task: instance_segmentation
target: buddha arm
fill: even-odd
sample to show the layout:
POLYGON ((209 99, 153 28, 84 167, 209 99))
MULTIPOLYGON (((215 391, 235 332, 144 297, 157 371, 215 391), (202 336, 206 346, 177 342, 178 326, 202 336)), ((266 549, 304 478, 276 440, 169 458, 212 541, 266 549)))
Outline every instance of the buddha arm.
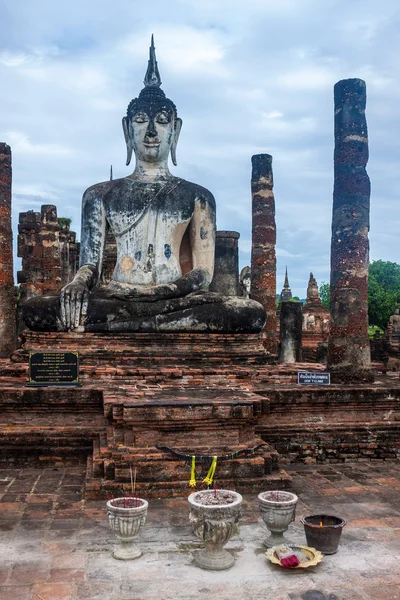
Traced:
POLYGON ((190 231, 190 240, 192 251, 192 259, 193 269, 174 283, 179 289, 179 295, 184 295, 208 287, 212 280, 214 268, 215 248, 215 232, 216 228, 215 215, 215 201, 211 193, 207 191, 207 196, 203 195, 195 200, 195 207, 192 219, 189 225, 190 231))
POLYGON ((216 228, 215 211, 215 200, 211 193, 206 190, 202 190, 201 197, 196 198, 194 212, 189 226, 190 239, 192 251, 192 259, 193 269, 171 284, 167 284, 155 286, 154 291, 155 295, 159 297, 182 297, 199 290, 207 288, 212 281, 214 268, 215 246, 215 232, 216 228))
POLYGON ((82 213, 81 236, 79 270, 87 264, 95 268, 95 276, 94 280, 90 282, 89 290, 96 284, 101 272, 106 233, 106 219, 104 205, 102 197, 95 187, 87 190, 84 194, 82 202, 82 213))
POLYGON ((66 330, 72 330, 83 324, 87 312, 89 292, 97 283, 101 270, 105 239, 106 222, 104 206, 100 195, 95 188, 90 188, 84 193, 82 204, 82 216, 80 262, 80 266, 72 282, 66 285, 62 290, 60 295, 61 315, 62 324, 66 330))

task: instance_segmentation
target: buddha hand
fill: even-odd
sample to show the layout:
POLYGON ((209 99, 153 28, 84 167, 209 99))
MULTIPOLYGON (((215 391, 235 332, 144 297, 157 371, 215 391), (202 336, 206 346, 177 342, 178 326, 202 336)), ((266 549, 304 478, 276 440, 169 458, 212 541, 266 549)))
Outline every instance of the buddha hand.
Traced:
POLYGON ((95 268, 90 265, 85 265, 79 269, 73 281, 65 286, 61 291, 60 298, 61 309, 60 311, 61 321, 66 331, 70 331, 84 325, 88 307, 89 295, 91 289, 97 278, 95 268))

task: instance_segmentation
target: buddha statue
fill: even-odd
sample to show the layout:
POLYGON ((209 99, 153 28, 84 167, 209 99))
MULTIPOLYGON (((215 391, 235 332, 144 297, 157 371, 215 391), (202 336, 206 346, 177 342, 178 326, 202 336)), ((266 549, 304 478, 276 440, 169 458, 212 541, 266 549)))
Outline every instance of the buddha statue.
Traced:
POLYGON ((222 296, 207 290, 213 276, 215 244, 216 211, 214 196, 205 188, 172 175, 168 166, 169 155, 176 166, 176 149, 182 125, 175 105, 163 92, 152 38, 148 66, 144 81, 144 89, 130 103, 122 122, 127 150, 127 166, 134 153, 136 162, 132 175, 91 186, 83 195, 80 255, 80 266, 73 280, 62 289, 60 296, 41 296, 29 299, 23 307, 23 319, 31 330, 44 331, 136 332, 259 332, 265 323, 265 313, 261 304, 248 299, 222 296), (117 247, 117 259, 112 281, 107 285, 101 285, 102 258, 108 230, 114 234, 117 247))

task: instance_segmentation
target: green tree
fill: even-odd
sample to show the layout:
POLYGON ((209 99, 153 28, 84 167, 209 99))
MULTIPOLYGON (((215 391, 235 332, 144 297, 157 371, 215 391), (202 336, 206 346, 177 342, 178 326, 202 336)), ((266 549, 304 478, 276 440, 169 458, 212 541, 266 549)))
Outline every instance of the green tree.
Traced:
MULTIPOLYGON (((369 270, 368 299, 368 309, 369 325, 372 327, 378 327, 385 330, 390 317, 394 312, 397 305, 400 305, 400 265, 396 263, 388 261, 377 260, 370 263, 369 270)), ((322 304, 330 308, 330 284, 323 282, 319 287, 319 291, 322 304)))
POLYGON ((389 320, 389 317, 393 314, 396 307, 400 302, 400 265, 396 263, 388 261, 377 260, 371 263, 369 269, 368 300, 368 307, 369 325, 376 326, 385 329, 389 320))
POLYGON ((326 283, 327 282, 322 282, 319 287, 319 294, 323 305, 330 309, 330 284, 326 283))
POLYGON ((73 218, 65 217, 59 217, 58 220, 58 224, 59 224, 61 228, 67 228, 71 225, 72 219, 73 218))

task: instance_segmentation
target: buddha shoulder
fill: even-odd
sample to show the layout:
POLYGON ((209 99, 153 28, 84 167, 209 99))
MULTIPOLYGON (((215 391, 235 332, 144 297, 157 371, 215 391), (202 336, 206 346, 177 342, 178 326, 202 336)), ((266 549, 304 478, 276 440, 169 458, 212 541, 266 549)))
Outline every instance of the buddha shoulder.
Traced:
POLYGON ((202 208, 204 208, 207 206, 215 213, 216 207, 215 199, 213 195, 209 190, 204 187, 200 185, 186 180, 182 180, 180 184, 177 188, 178 193, 183 196, 190 197, 192 200, 199 201, 202 208))
POLYGON ((104 198, 106 196, 111 192, 118 189, 122 189, 124 187, 124 179, 123 178, 119 179, 104 181, 93 185, 86 189, 83 195, 83 200, 98 199, 104 198))

